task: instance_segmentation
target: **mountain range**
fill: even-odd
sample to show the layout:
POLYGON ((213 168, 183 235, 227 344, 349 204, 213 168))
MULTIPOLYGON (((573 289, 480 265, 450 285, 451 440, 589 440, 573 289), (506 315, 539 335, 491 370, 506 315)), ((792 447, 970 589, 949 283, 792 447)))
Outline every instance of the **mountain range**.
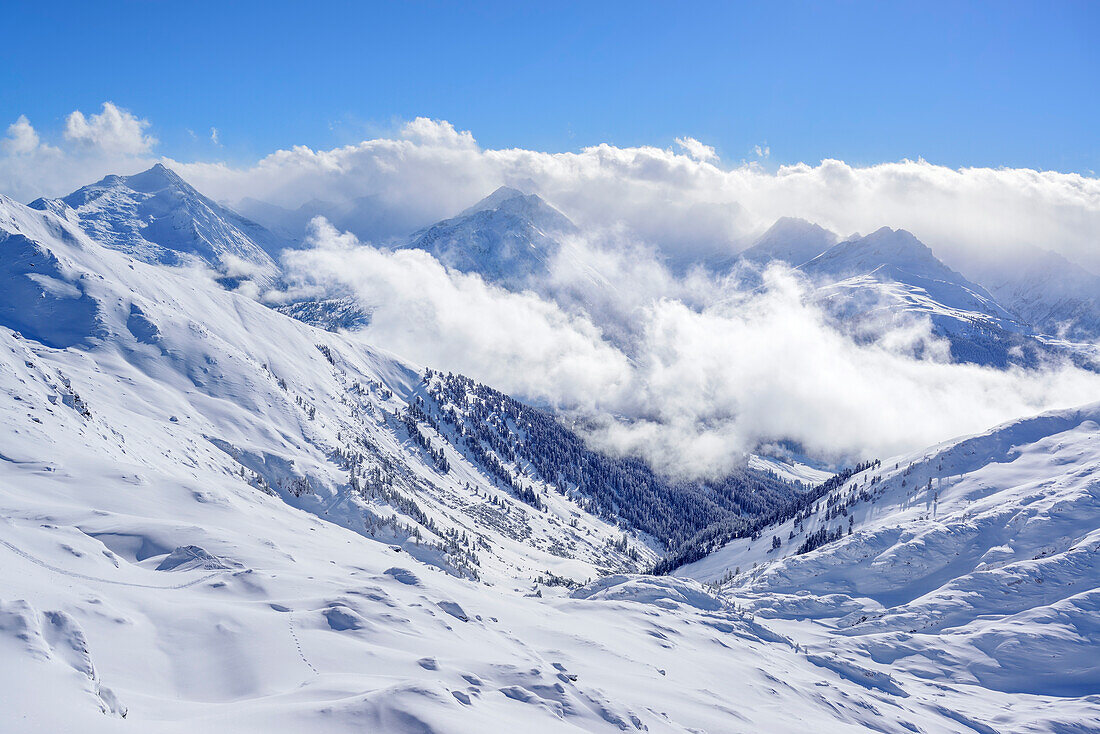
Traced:
MULTIPOLYGON (((908 232, 884 227, 868 235, 851 237, 843 241, 814 224, 789 218, 780 220, 741 255, 741 261, 757 269, 772 261, 782 261, 808 276, 815 287, 814 297, 836 320, 861 338, 872 339, 883 329, 914 319, 928 319, 934 335, 945 338, 950 345, 952 360, 1002 368, 1015 364, 1032 367, 1046 360, 1069 360, 1082 367, 1098 369, 1095 341, 1100 335, 1100 323, 1091 312, 1100 306, 1100 290, 1091 290, 1095 280, 1076 265, 1069 282, 1073 287, 1062 290, 1059 278, 1037 268, 1011 269, 1013 280, 994 280, 1000 297, 941 262, 929 247, 908 232)), ((760 282, 751 268, 748 283, 760 282)), ((1072 265, 1063 259, 1056 267, 1065 268, 1072 265)))
MULTIPOLYGON (((160 166, 137 176, 111 177, 62 199, 25 206, 0 195, 0 658, 0 729, 97 732, 140 731, 617 732, 837 731, 924 732, 1090 731, 1099 697, 1100 403, 1027 417, 921 450, 828 471, 758 457, 723 478, 690 481, 662 476, 641 460, 596 452, 556 416, 471 379, 415 364, 374 347, 354 328, 310 325, 355 304, 298 301, 292 314, 267 307, 245 283, 278 284, 277 253, 287 241, 204 197, 160 166)), ((789 257, 830 311, 856 328, 869 307, 930 319, 953 343, 992 332, 1047 345, 1030 323, 987 290, 946 266, 908 232, 887 229, 843 241, 812 225, 785 219, 745 257, 757 264, 789 257)), ((528 288, 575 229, 538 196, 503 189, 456 217, 419 231, 407 243, 508 288, 528 288)))

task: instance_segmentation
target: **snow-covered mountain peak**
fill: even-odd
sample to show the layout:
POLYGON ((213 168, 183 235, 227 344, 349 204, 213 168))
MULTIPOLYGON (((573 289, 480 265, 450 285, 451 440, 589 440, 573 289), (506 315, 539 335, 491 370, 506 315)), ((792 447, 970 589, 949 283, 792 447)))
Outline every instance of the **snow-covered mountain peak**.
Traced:
POLYGON ((814 258, 836 244, 838 238, 836 234, 804 219, 792 217, 782 217, 775 222, 754 244, 742 253, 742 257, 754 262, 763 263, 772 260, 779 260, 795 266, 800 265, 814 258))
MULTIPOLYGON (((201 194, 176 173, 162 163, 156 163, 151 168, 135 174, 127 175, 110 174, 95 183, 84 186, 59 200, 70 208, 79 209, 117 190, 125 190, 133 194, 172 196, 180 198, 203 198, 201 194)), ((40 208, 50 200, 39 199, 29 205, 33 208, 40 208)))
POLYGON ((441 221, 414 234, 411 241, 401 247, 426 250, 448 267, 463 272, 475 272, 492 282, 515 288, 526 286, 532 277, 546 274, 550 260, 560 249, 560 236, 576 232, 576 226, 563 214, 537 195, 524 193, 508 187, 501 187, 484 199, 453 218, 441 221))
POLYGON ((512 187, 502 186, 474 205, 448 221, 452 222, 469 218, 481 216, 493 219, 504 217, 513 217, 527 221, 547 233, 575 231, 575 226, 567 217, 536 194, 528 194, 512 187))
POLYGON ((498 209, 503 203, 509 200, 528 196, 527 194, 517 189, 506 186, 501 186, 484 198, 461 212, 458 216, 461 217, 470 215, 481 211, 498 209))
POLYGON ((803 270, 812 274, 842 277, 870 272, 884 268, 890 271, 898 271, 917 276, 971 285, 962 275, 950 269, 938 259, 930 248, 906 230, 883 227, 867 236, 843 241, 804 264, 803 270))
POLYGON ((124 184, 133 190, 146 193, 156 193, 167 188, 174 188, 191 195, 199 195, 195 189, 171 169, 159 162, 145 171, 127 176, 110 176, 103 180, 113 179, 124 184))
POLYGON ((39 199, 29 205, 33 208, 52 212, 79 226, 100 243, 148 262, 176 265, 198 262, 222 272, 234 285, 245 277, 266 286, 276 279, 278 269, 273 259, 284 246, 283 241, 262 227, 204 196, 168 167, 158 163, 146 171, 128 176, 110 175, 63 198, 54 200, 39 199))

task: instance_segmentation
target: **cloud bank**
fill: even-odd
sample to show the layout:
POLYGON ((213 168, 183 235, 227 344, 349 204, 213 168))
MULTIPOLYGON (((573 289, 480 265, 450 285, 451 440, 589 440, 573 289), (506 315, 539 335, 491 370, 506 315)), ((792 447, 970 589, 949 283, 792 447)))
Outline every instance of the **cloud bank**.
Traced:
MULTIPOLYGON (((744 246, 782 215, 802 217, 844 235, 888 226, 908 229, 950 263, 965 262, 978 254, 1008 252, 1035 245, 1053 250, 1100 273, 1100 178, 1030 169, 948 168, 920 160, 857 166, 836 160, 764 168, 759 162, 722 162, 712 147, 688 135, 676 139, 674 148, 595 146, 575 152, 554 153, 517 149, 483 149, 472 134, 444 121, 416 118, 391 135, 329 150, 315 150, 302 146, 276 151, 250 166, 164 160, 205 193, 233 205, 255 200, 293 210, 310 203, 355 215, 336 219, 366 241, 398 236, 458 212, 503 184, 540 194, 586 229, 624 227, 677 264, 704 257, 725 257, 744 246)), ((0 191, 21 200, 65 194, 108 173, 130 173, 151 164, 156 143, 144 119, 107 101, 96 115, 74 111, 67 119, 62 139, 46 144, 26 116, 13 120, 0 146, 0 191)), ((758 157, 767 158, 767 146, 759 146, 758 157)))
POLYGON ((453 215, 503 184, 538 193, 586 229, 623 226, 676 262, 726 256, 741 248, 781 216, 800 216, 844 235, 888 226, 908 229, 949 262, 963 260, 977 252, 1005 252, 1038 245, 1100 272, 1100 249, 1095 246, 1100 229, 1100 178, 1027 169, 949 168, 918 160, 855 167, 837 159, 767 168, 753 162, 723 166, 710 146, 692 138, 677 139, 678 151, 655 147, 620 148, 603 144, 568 153, 482 149, 470 133, 456 130, 450 123, 419 118, 394 135, 322 152, 303 147, 275 152, 248 169, 203 163, 180 166, 187 178, 219 198, 230 200, 250 197, 293 209, 313 199, 339 204, 356 200, 381 212, 355 231, 363 239, 379 239, 453 215))
MULTIPOLYGON (((505 391, 575 414, 592 443, 616 453, 642 455, 661 470, 680 475, 705 476, 725 473, 757 446, 781 440, 797 441, 808 452, 840 459, 884 457, 983 429, 1002 421, 1054 407, 1068 407, 1100 394, 1100 376, 1063 365, 1043 371, 1001 370, 949 363, 944 343, 913 358, 913 340, 937 345, 927 323, 913 321, 870 343, 855 341, 835 329, 813 302, 801 277, 775 264, 763 273, 763 288, 741 292, 733 279, 718 282, 698 272, 678 276, 639 249, 618 261, 594 246, 592 257, 603 264, 605 308, 594 312, 613 315, 627 339, 609 340, 603 320, 529 292, 513 293, 486 283, 479 276, 450 272, 425 252, 371 248, 319 218, 312 225, 308 249, 287 252, 284 263, 306 285, 351 290, 374 311, 365 340, 432 367, 461 372, 505 391)), ((569 272, 554 275, 555 284, 569 281, 569 272)))
MULTIPOLYGON (((274 152, 251 166, 163 160, 212 198, 242 205, 257 201, 293 212, 303 205, 338 218, 357 238, 318 220, 308 234, 310 247, 286 255, 297 287, 351 290, 374 309, 367 340, 424 364, 465 373, 503 390, 574 413, 593 442, 611 450, 642 454, 664 470, 686 474, 720 474, 756 445, 788 438, 814 453, 839 457, 883 457, 1049 408, 1077 404, 1100 396, 1099 377, 1063 365, 1036 373, 948 364, 926 323, 893 324, 872 343, 857 342, 831 328, 795 274, 776 267, 763 274, 764 288, 747 293, 690 265, 703 259, 728 259, 780 216, 799 216, 843 234, 889 226, 910 229, 950 263, 1040 245, 1100 272, 1100 179, 1024 169, 948 168, 919 160, 856 166, 834 160, 766 168, 758 162, 722 162, 711 145, 685 135, 674 148, 597 146, 564 153, 482 148, 472 134, 443 121, 417 118, 393 134, 328 151, 299 147, 274 152), (450 273, 426 254, 367 246, 457 213, 502 184, 538 193, 577 222, 586 236, 567 243, 541 293, 509 293, 472 276, 450 273)), ((132 173, 151 165, 157 144, 148 122, 108 102, 96 113, 72 112, 56 140, 40 133, 24 115, 12 121, 0 143, 0 191, 26 201, 41 195, 61 195, 110 173, 132 173)))

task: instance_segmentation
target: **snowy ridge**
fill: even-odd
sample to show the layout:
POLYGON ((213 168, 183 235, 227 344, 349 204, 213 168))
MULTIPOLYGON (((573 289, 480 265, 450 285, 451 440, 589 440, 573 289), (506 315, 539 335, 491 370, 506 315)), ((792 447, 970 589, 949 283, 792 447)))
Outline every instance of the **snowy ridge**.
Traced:
POLYGON ((763 617, 785 621, 780 627, 818 654, 848 658, 869 669, 958 682, 975 688, 1039 697, 1062 697, 1063 705, 1095 706, 1100 689, 1100 668, 1092 652, 1100 642, 1096 621, 1100 600, 1100 403, 1079 409, 1055 412, 1003 425, 984 434, 887 460, 849 477, 799 516, 764 530, 758 539, 738 539, 705 559, 679 569, 676 575, 721 582, 731 596, 763 617))

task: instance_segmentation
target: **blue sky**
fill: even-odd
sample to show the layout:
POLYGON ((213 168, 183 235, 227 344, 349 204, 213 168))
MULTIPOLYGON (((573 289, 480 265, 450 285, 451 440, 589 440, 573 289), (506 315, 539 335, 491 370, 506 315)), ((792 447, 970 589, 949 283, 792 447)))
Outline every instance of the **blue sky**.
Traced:
POLYGON ((0 52, 0 125, 25 114, 45 138, 58 134, 72 109, 94 112, 108 99, 150 121, 158 152, 179 159, 249 162, 273 150, 300 144, 322 149, 389 132, 401 121, 427 115, 472 131, 482 146, 564 151, 599 143, 672 145, 674 137, 688 135, 714 146, 726 162, 755 157, 755 146, 769 147, 771 164, 839 158, 856 165, 918 157, 950 166, 1015 166, 1088 173, 1100 170, 1100 3, 1091 3, 543 3, 531 8, 518 3, 223 3, 13 3, 5 11, 6 37, 0 52), (209 139, 211 127, 218 128, 220 147, 209 139))

